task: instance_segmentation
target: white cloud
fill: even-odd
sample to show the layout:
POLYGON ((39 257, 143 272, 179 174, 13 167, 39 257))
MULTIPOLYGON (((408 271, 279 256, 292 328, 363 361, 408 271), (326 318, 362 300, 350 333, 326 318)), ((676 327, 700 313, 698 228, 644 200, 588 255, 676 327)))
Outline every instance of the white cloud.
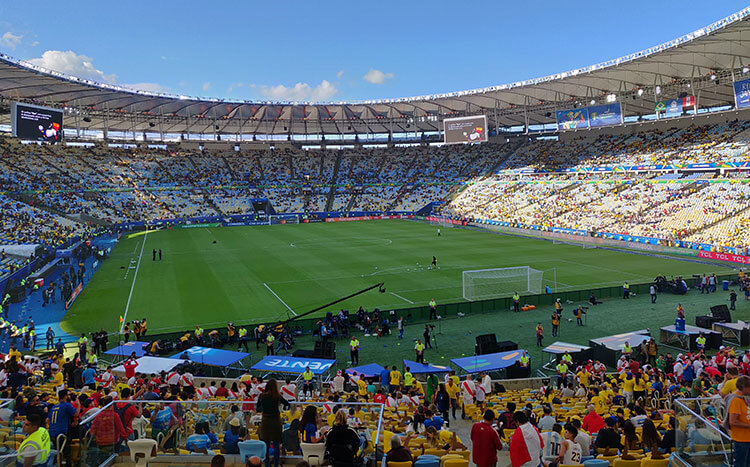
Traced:
POLYGON ((262 95, 267 98, 272 100, 289 101, 324 101, 328 100, 338 92, 337 88, 327 80, 323 80, 319 85, 313 87, 306 83, 298 82, 292 87, 287 87, 283 85, 270 86, 262 85, 258 86, 262 95))
POLYGON ((39 41, 35 41, 33 42, 32 42, 31 46, 34 47, 38 46, 39 45, 39 41))
POLYGON ((202 89, 204 92, 209 90, 211 87, 212 86, 210 82, 204 82, 202 86, 202 89))
POLYGON ((16 35, 9 31, 3 34, 0 38, 0 44, 12 50, 14 50, 20 43, 23 36, 21 35, 16 35))
POLYGON ((28 60, 31 64, 78 77, 105 83, 117 83, 117 76, 114 74, 107 74, 93 66, 93 59, 84 55, 79 55, 72 51, 65 51, 47 50, 42 55, 42 57, 28 60))
POLYGON ((149 92, 163 93, 167 93, 171 92, 170 88, 157 83, 137 83, 133 84, 123 84, 120 86, 131 88, 137 90, 141 90, 149 92))
POLYGON ((228 93, 232 93, 234 90, 238 88, 242 88, 244 85, 244 83, 240 82, 236 83, 233 83, 229 85, 228 89, 228 93))
POLYGON ((344 70, 340 70, 336 75, 337 79, 340 79, 344 73, 344 70))
POLYGON ((371 68, 363 77, 364 80, 373 84, 377 84, 379 85, 384 84, 386 80, 394 78, 394 73, 385 73, 377 69, 371 68))

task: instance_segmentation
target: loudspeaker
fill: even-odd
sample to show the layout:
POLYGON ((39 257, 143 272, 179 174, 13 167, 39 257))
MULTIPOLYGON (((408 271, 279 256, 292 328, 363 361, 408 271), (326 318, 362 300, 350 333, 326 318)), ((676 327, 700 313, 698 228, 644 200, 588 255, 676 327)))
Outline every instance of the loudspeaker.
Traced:
POLYGON ((312 350, 310 350, 299 349, 294 351, 292 356, 294 357, 301 358, 313 358, 315 352, 312 350))
POLYGON ((515 379, 526 378, 530 377, 530 367, 524 368, 520 367, 518 363, 506 368, 506 377, 509 379, 515 379))
POLYGON ((722 305, 712 306, 710 309, 713 317, 718 318, 724 322, 732 322, 730 310, 728 309, 727 305, 723 304, 722 305))
POLYGON ((475 347, 475 355, 481 355, 490 354, 498 352, 496 338, 495 334, 486 334, 484 335, 480 335, 475 337, 476 344, 475 347))
POLYGON ((26 296, 26 291, 25 287, 20 286, 9 290, 10 297, 9 301, 12 303, 18 303, 24 300, 26 296))
POLYGON ((713 322, 725 322, 721 319, 710 315, 704 316, 697 316, 695 320, 696 326, 706 329, 712 329, 713 322))
POLYGON ((315 347, 313 353, 313 357, 316 358, 335 359, 335 342, 331 341, 315 341, 315 347))
POLYGON ((478 335, 475 339, 476 340, 476 344, 480 346, 489 343, 495 344, 497 341, 496 336, 493 332, 493 334, 478 335))
POLYGON ((497 343, 497 352, 503 352, 515 350, 518 350, 518 344, 512 341, 502 341, 497 343))

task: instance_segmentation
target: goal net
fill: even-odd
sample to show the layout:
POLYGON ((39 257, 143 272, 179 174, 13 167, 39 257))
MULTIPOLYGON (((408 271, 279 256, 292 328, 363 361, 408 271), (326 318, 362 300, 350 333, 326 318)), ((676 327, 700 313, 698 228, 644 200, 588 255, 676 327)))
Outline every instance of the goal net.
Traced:
POLYGON ((451 223, 449 219, 441 217, 434 217, 434 216, 429 218, 429 221, 430 225, 439 226, 437 227, 446 228, 453 227, 453 223, 451 223))
POLYGON ((463 271, 462 275, 463 287, 463 298, 469 301, 488 299, 511 295, 515 292, 529 294, 540 294, 543 290, 543 271, 537 270, 527 266, 463 271))
POLYGON ((299 215, 295 214, 281 214, 279 215, 269 215, 268 217, 269 225, 288 224, 299 224, 299 215))
POLYGON ((562 244, 583 247, 581 248, 588 249, 593 249, 597 248, 597 245, 583 241, 564 240, 560 239, 553 239, 553 244, 562 244))

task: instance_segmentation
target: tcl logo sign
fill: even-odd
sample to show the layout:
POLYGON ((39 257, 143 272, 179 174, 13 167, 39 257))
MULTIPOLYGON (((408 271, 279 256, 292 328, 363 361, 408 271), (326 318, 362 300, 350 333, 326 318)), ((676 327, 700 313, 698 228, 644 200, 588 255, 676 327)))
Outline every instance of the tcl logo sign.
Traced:
POLYGON ((712 252, 700 251, 698 253, 698 257, 705 258, 726 261, 731 262, 747 264, 749 262, 750 258, 746 256, 723 253, 712 252))

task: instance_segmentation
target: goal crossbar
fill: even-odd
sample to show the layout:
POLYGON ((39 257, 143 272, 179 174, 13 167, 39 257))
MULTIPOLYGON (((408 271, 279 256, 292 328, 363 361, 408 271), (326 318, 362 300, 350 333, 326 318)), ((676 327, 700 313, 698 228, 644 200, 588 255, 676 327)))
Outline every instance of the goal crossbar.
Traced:
POLYGON ((468 270, 462 272, 462 278, 463 298, 469 301, 509 296, 515 293, 525 293, 538 294, 542 292, 543 278, 543 271, 537 270, 527 266, 468 270))

